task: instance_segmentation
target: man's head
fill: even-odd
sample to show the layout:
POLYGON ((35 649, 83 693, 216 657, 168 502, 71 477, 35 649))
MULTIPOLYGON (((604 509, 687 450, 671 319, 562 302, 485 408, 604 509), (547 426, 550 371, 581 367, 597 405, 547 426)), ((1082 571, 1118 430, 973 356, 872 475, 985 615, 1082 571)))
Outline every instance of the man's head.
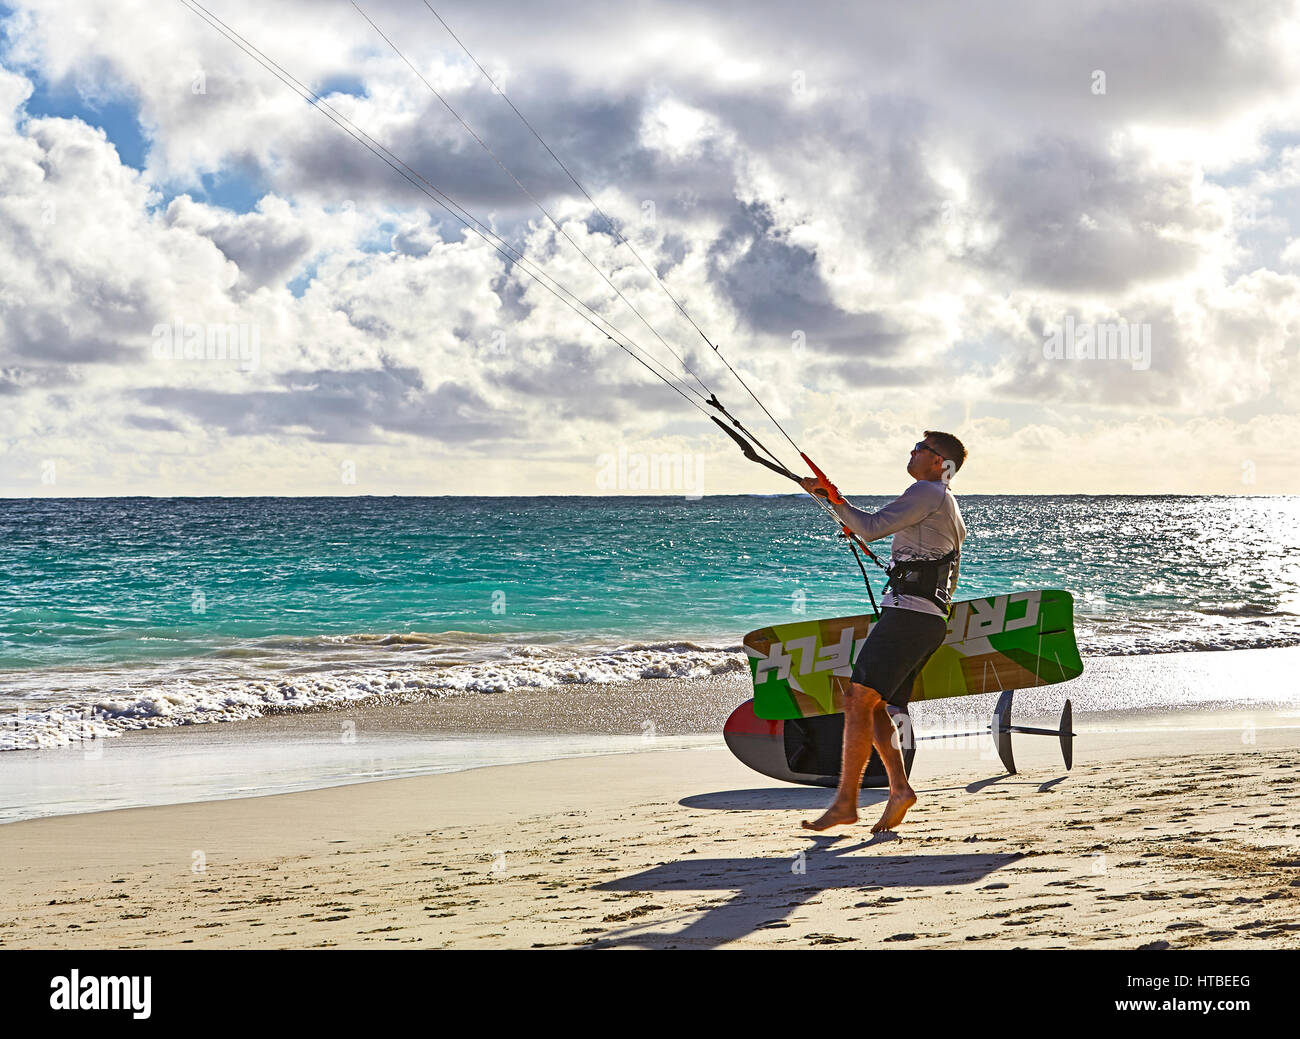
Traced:
POLYGON ((908 473, 919 480, 948 482, 966 460, 967 450, 958 438, 949 433, 934 431, 925 431, 923 440, 917 443, 911 453, 907 469, 908 473))

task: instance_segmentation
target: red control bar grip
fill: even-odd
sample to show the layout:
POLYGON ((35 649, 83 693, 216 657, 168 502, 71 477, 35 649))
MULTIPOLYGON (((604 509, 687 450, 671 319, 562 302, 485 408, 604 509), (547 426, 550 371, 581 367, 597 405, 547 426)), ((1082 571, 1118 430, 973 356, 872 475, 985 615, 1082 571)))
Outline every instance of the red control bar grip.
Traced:
POLYGON ((801 452, 801 457, 812 470, 818 479, 821 487, 826 491, 826 496, 832 504, 843 504, 845 500, 836 487, 807 455, 801 452))

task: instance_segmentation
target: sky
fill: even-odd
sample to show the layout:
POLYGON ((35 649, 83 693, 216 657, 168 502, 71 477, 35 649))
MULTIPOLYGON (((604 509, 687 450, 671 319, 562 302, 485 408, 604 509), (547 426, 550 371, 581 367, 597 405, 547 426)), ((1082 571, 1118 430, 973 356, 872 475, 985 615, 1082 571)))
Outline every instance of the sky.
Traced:
POLYGON ((1214 3, 712 3, 429 0, 495 81, 495 90, 423 0, 210 0, 205 8, 570 293, 570 307, 510 254, 464 226, 204 20, 189 0, 0 0, 0 496, 788 493, 793 485, 747 461, 709 420, 697 394, 712 392, 788 466, 798 458, 773 419, 848 493, 901 492, 909 449, 927 428, 955 433, 970 453, 952 488, 960 493, 1300 494, 1300 20, 1295 4, 1230 0, 1214 3), (509 107, 509 98, 582 185, 586 198, 509 107), (667 375, 667 384, 606 336, 609 327, 667 375), (450 112, 450 105, 494 151, 509 175, 450 112))

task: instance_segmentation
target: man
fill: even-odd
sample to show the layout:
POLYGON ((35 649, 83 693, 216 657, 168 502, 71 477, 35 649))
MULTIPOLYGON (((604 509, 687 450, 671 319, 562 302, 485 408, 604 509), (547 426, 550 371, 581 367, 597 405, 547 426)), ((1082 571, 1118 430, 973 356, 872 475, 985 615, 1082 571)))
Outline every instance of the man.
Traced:
MULTIPOLYGON (((844 701, 845 722, 840 783, 833 803, 821 817, 802 826, 817 831, 858 821, 857 806, 862 777, 874 743, 888 774, 890 794, 881 818, 872 828, 872 833, 895 829, 917 798, 908 781, 896 733, 886 705, 906 706, 917 674, 946 637, 947 618, 958 577, 960 550, 967 530, 947 482, 966 459, 966 449, 954 435, 928 430, 911 451, 907 471, 916 481, 897 499, 874 514, 862 511, 843 501, 832 506, 845 525, 868 542, 892 535, 890 579, 882 600, 882 610, 858 656, 844 701)), ((816 478, 804 479, 805 490, 826 497, 829 490, 816 478)))

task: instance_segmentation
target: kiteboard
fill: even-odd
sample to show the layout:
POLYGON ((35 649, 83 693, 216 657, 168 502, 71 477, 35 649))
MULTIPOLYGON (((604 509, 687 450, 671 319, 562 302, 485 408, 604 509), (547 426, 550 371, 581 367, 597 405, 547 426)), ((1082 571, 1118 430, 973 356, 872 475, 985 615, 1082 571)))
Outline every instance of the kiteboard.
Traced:
MULTIPOLYGON (((724 740, 740 762, 771 778, 805 785, 838 786, 843 738, 843 699, 857 655, 878 615, 870 615, 782 624, 750 632, 743 640, 753 679, 754 698, 737 707, 724 725, 724 740)), ((1072 718, 1068 699, 1057 731, 1011 725, 1012 691, 1067 681, 1082 674, 1083 666, 1074 637, 1072 596, 1062 590, 1033 590, 962 601, 952 607, 946 639, 921 671, 913 686, 911 702, 1001 691, 988 732, 1008 773, 1016 773, 1010 742, 1012 732, 1058 736, 1067 769, 1072 765, 1072 718)), ((914 737, 908 710, 888 707, 899 733, 905 768, 910 775, 917 740, 978 735, 974 733, 914 737)), ((874 748, 861 786, 880 787, 889 785, 883 766, 874 748)))
MULTIPOLYGON (((1083 673, 1083 665, 1075 642, 1072 595, 1062 590, 1029 590, 957 602, 951 610, 946 638, 921 671, 913 686, 910 702, 1034 687, 1067 681, 1083 673)), ((753 713, 759 719, 786 720, 840 714, 853 665, 878 614, 822 620, 797 621, 754 630, 742 639, 753 679, 753 713)))

